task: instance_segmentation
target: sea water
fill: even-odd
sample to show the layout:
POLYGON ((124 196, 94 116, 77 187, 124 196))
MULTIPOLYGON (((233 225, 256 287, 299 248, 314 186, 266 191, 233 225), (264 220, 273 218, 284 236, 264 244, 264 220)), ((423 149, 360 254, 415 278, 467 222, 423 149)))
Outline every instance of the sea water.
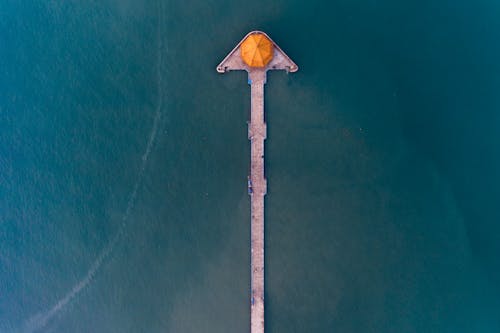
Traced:
POLYGON ((268 137, 266 144, 266 331, 271 332, 498 332, 500 328, 499 202, 500 198, 500 125, 499 5, 489 1, 264 1, 35 1, 4 1, 0 5, 0 332, 232 332, 249 332, 250 240, 250 214, 246 183, 250 156, 246 122, 249 116, 249 89, 245 72, 217 73, 214 68, 248 31, 265 30, 300 67, 298 73, 270 72, 265 90, 268 137))

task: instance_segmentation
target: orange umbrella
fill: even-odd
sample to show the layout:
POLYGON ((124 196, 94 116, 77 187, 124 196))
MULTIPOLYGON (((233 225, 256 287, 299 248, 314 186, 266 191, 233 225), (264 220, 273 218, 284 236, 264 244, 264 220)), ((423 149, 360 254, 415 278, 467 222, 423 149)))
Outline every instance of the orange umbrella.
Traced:
POLYGON ((273 43, 263 34, 259 33, 255 33, 247 37, 242 43, 240 47, 241 49, 241 57, 244 62, 248 65, 252 67, 264 67, 270 62, 273 57, 273 43))

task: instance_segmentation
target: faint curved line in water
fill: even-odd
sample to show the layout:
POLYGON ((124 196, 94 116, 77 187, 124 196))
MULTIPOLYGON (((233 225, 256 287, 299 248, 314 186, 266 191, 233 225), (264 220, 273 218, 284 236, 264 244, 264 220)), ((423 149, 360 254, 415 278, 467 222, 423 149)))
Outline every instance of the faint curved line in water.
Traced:
POLYGON ((97 258, 90 267, 85 276, 75 284, 71 290, 58 300, 56 304, 46 312, 40 312, 33 316, 25 322, 23 332, 30 333, 34 333, 46 327, 50 320, 60 312, 64 308, 86 287, 93 281, 95 275, 102 265, 105 259, 109 256, 124 233, 127 222, 134 207, 139 187, 141 185, 147 163, 153 147, 155 143, 162 114, 162 109, 163 101, 161 73, 162 55, 161 28, 163 21, 163 11, 160 9, 160 17, 158 27, 158 55, 157 74, 158 98, 155 116, 144 154, 142 156, 142 161, 138 176, 128 200, 126 209, 122 217, 122 222, 118 230, 113 238, 101 252, 97 258))

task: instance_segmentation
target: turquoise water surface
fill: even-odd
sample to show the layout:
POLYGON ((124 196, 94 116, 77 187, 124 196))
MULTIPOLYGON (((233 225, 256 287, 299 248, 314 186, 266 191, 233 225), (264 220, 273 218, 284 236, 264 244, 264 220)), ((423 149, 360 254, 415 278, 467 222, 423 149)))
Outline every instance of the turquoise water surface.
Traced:
POLYGON ((500 209, 500 93, 500 5, 493 1, 225 1, 142 1, 120 0, 84 1, 4 1, 0 2, 0 332, 167 332, 194 333, 249 332, 249 273, 250 212, 246 184, 250 149, 247 133, 250 91, 245 73, 218 74, 214 68, 246 33, 257 28, 268 33, 300 67, 298 73, 271 72, 266 87, 268 197, 266 203, 266 332, 500 332, 500 209))

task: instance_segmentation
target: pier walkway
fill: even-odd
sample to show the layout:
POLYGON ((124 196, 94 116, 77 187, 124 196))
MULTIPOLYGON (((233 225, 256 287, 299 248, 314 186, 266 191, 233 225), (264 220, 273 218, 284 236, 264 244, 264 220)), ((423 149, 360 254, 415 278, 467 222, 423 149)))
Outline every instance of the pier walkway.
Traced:
POLYGON ((249 73, 251 85, 251 119, 249 125, 249 138, 251 141, 251 163, 250 178, 252 182, 251 207, 251 314, 251 333, 257 333, 264 332, 264 197, 267 191, 267 183, 264 174, 264 141, 266 138, 266 125, 264 121, 264 87, 266 75, 265 70, 257 70, 249 73))
POLYGON ((248 34, 228 55, 217 68, 218 72, 223 73, 233 70, 247 70, 249 77, 249 82, 251 86, 251 113, 248 131, 248 137, 251 142, 251 161, 249 181, 249 193, 251 197, 251 292, 250 298, 251 318, 250 329, 251 333, 264 333, 264 235, 264 197, 267 192, 267 183, 264 170, 264 141, 267 135, 267 131, 264 114, 264 86, 266 82, 266 70, 285 70, 290 73, 298 70, 297 66, 264 32, 254 31, 248 34), (264 34, 273 44, 273 57, 265 67, 250 67, 242 60, 240 46, 245 39, 253 34, 264 34))

